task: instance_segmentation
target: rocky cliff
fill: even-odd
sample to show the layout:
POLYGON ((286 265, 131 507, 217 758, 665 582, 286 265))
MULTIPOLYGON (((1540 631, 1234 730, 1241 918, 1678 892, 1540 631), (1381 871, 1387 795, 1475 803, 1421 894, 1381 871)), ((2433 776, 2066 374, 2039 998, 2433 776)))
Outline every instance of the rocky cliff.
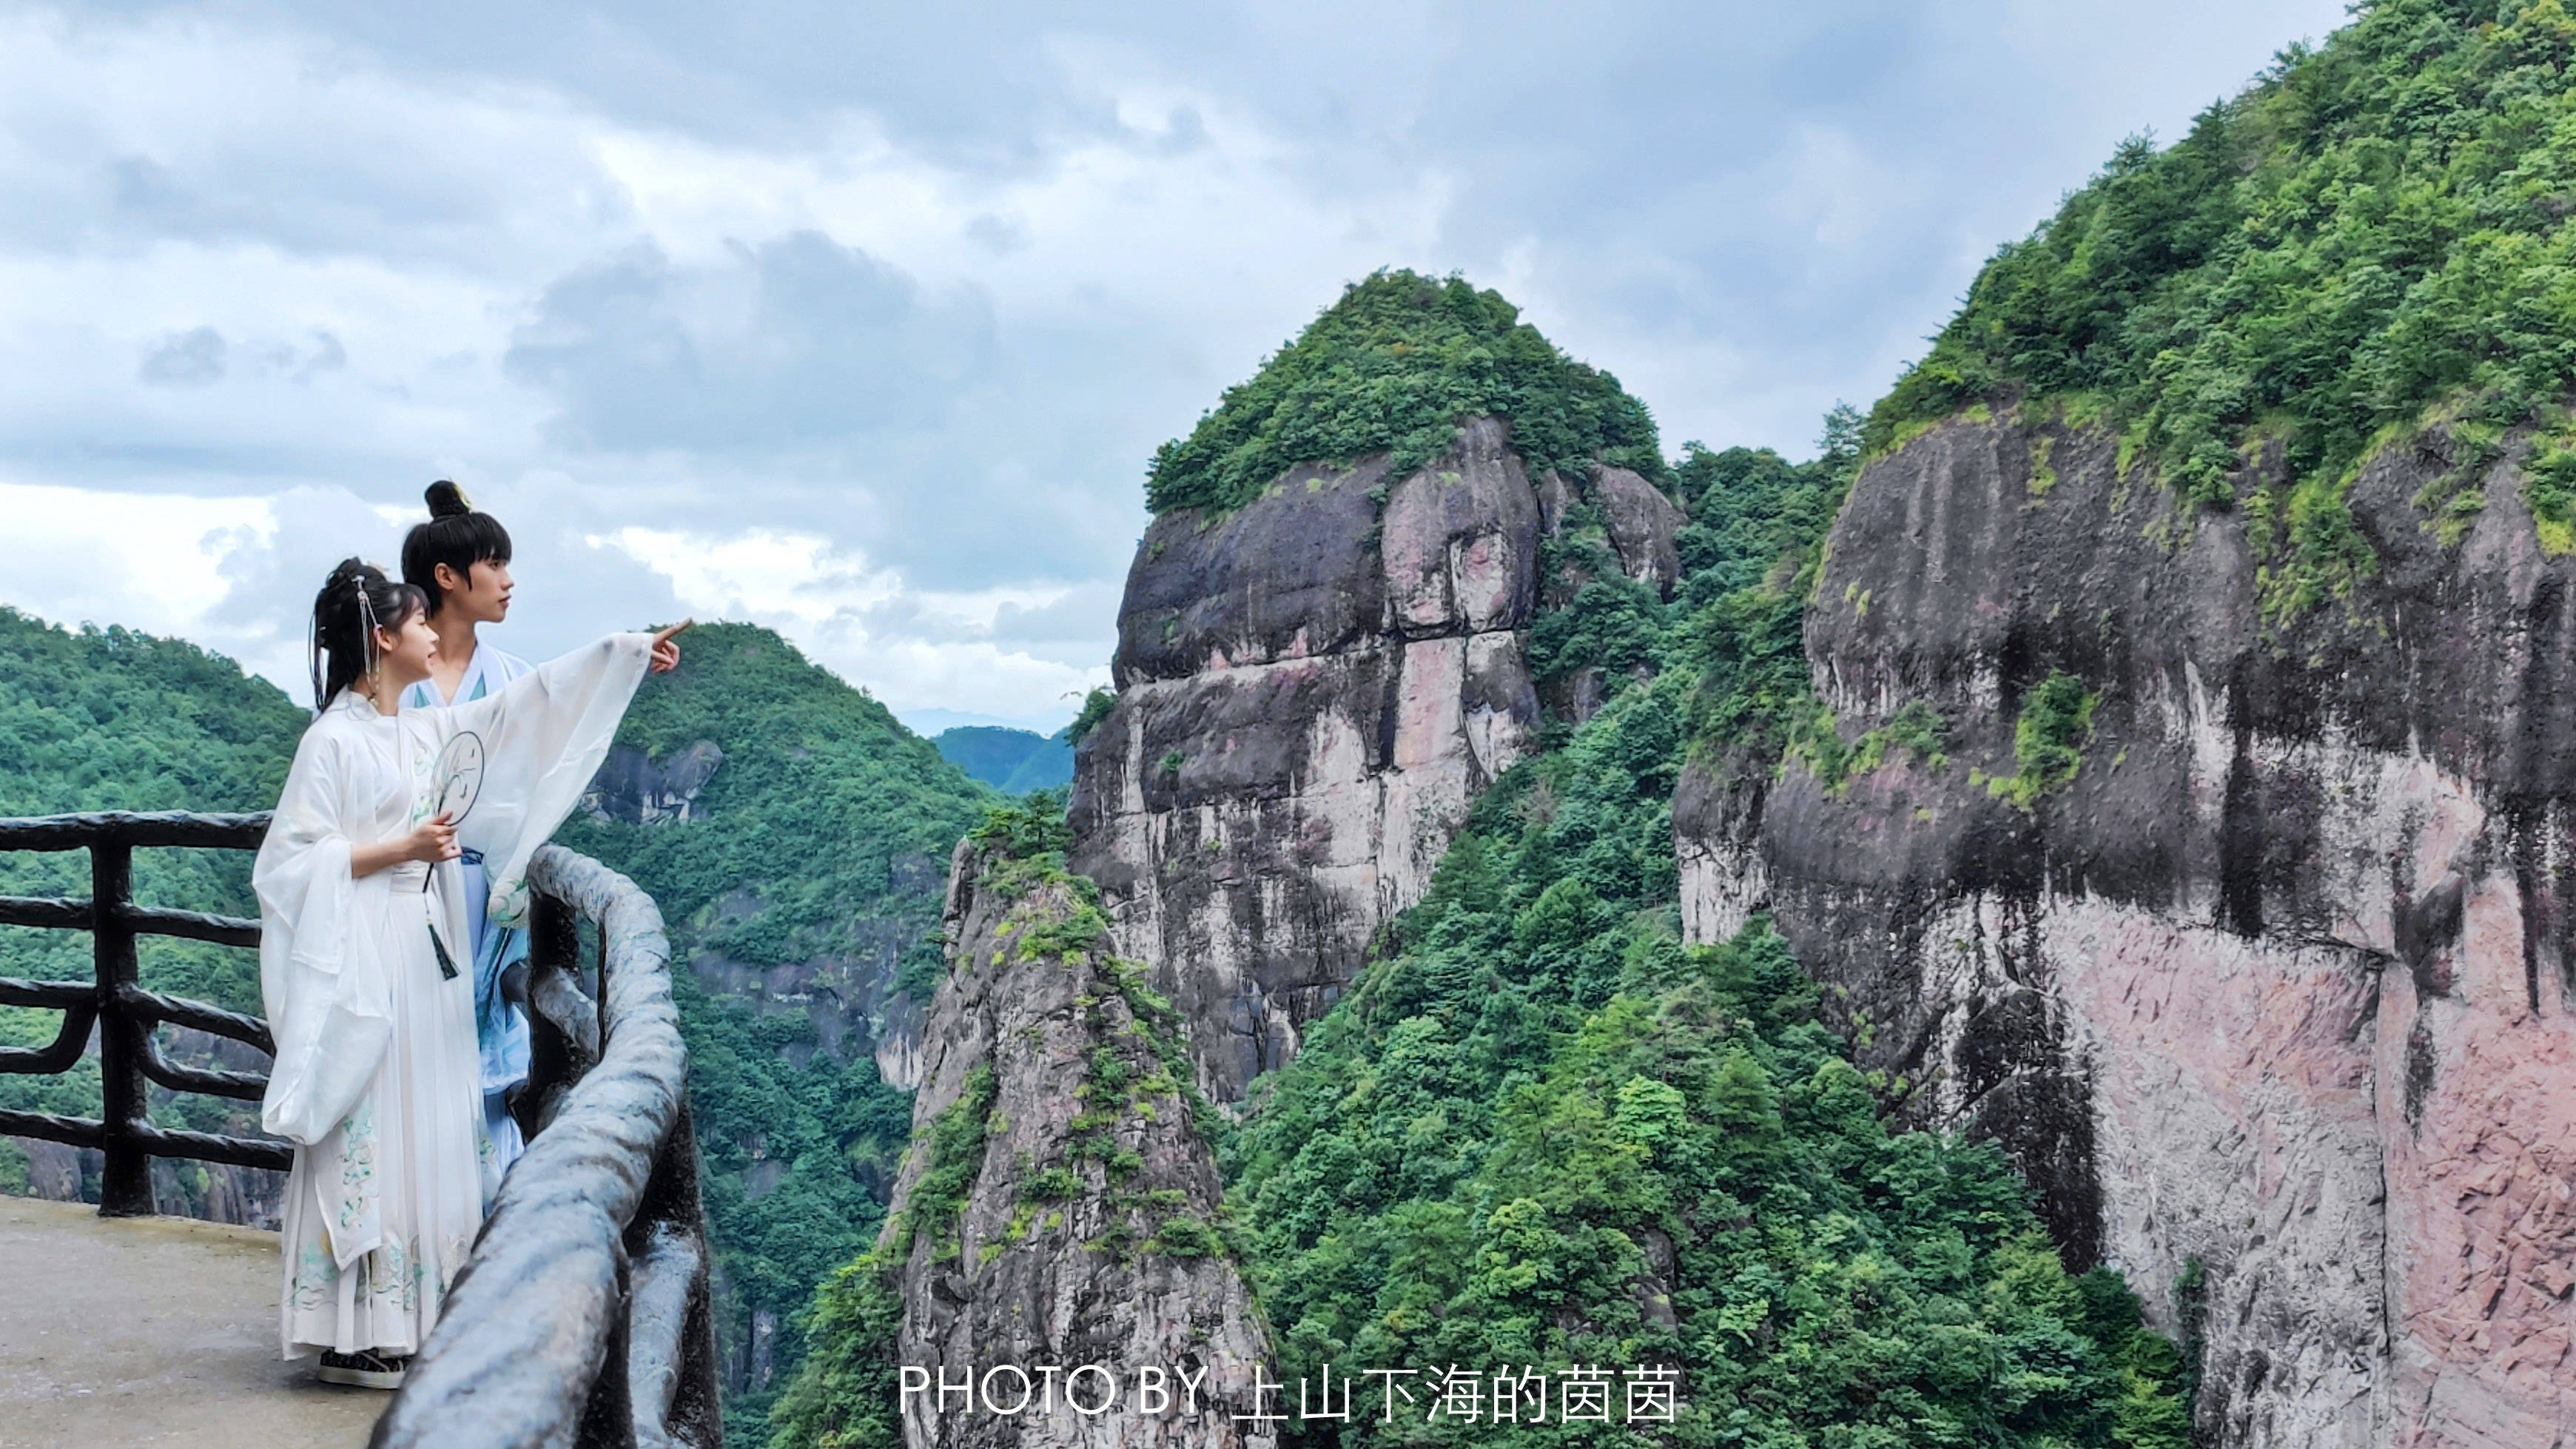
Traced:
POLYGON ((915 1101, 916 1141, 898 1180, 881 1246, 902 1308, 893 1361, 955 1382, 972 1375, 977 1397, 903 1396, 904 1441, 913 1446, 1261 1446, 1231 1416, 1251 1413, 1254 1368, 1269 1361, 1268 1343, 1222 1237, 1222 1193, 1214 1160, 1194 1124, 1195 1100, 1168 1006, 1146 989, 1140 968, 1107 954, 1107 928, 1085 884, 1062 873, 1059 855, 1020 854, 990 835, 958 847, 944 915, 951 963, 924 1020, 924 1076, 915 1101))
POLYGON ((1241 508, 1167 510, 1151 524, 1130 572, 1120 616, 1116 708, 1081 741, 1072 801, 1073 868, 1098 883, 1121 950, 1145 961, 1187 1022, 1200 1088, 1221 1102, 1239 1099, 1252 1079, 1294 1055, 1302 1026, 1320 1015, 1358 971, 1373 936, 1421 894, 1433 866, 1482 789, 1536 746, 1541 715, 1529 659, 1529 626, 1544 605, 1583 580, 1541 571, 1546 544, 1584 530, 1598 534, 1624 574, 1670 593, 1679 510, 1649 482, 1624 468, 1596 468, 1577 481, 1547 469, 1534 479, 1502 418, 1469 421, 1448 454, 1399 478, 1381 453, 1347 468, 1293 467, 1241 508))
POLYGON ((1829 780, 1799 761, 1705 760, 1685 776, 1674 818, 1689 933, 1716 941, 1765 908, 1840 1002, 1863 1063, 1900 1077, 1911 1117, 1994 1135, 2026 1170, 2069 1257, 2121 1267, 2173 1331, 2204 1342, 2201 1429, 2228 1446, 2558 1446, 2576 1438, 2576 817, 2576 560, 2543 551, 2523 497, 2519 439, 2496 451, 2434 435, 2371 456, 2343 500, 2363 549, 2305 550, 2270 457, 2239 478, 2240 508, 2190 510, 2099 430, 2009 414, 1942 424, 1865 469, 1836 525, 1805 627, 1813 684, 1870 770, 1829 780))

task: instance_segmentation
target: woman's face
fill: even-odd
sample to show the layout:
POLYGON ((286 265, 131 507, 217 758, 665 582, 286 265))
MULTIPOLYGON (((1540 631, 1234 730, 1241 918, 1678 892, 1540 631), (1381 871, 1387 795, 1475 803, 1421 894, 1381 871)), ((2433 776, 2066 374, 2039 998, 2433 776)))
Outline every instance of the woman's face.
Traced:
POLYGON ((483 560, 471 565, 465 576, 459 577, 452 567, 443 564, 436 566, 435 577, 443 597, 442 612, 452 609, 476 624, 497 623, 505 620, 514 584, 507 562, 498 560, 483 560))
POLYGON ((429 677, 437 653, 437 637, 422 611, 415 608, 398 628, 391 630, 380 628, 376 631, 379 673, 398 689, 429 677))

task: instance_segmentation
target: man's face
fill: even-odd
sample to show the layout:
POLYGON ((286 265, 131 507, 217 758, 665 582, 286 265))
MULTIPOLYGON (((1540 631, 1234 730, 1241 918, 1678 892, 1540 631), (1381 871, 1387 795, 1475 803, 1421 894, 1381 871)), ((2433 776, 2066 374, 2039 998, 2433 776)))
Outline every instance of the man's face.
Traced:
POLYGON ((507 562, 484 559, 473 564, 461 579, 452 568, 443 564, 437 567, 436 576, 444 595, 443 609, 456 610, 477 624, 502 622, 506 617, 514 584, 507 562))

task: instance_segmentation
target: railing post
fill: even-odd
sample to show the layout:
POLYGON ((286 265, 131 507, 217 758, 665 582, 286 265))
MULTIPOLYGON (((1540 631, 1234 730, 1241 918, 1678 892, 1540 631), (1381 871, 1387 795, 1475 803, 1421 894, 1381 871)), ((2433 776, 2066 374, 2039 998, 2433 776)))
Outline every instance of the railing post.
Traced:
POLYGON ((524 1007, 531 1030, 530 1074, 511 1110, 525 1137, 532 1142, 552 1115, 553 1106, 596 1059, 596 1049, 589 1043, 568 1039, 558 1010, 568 983, 578 983, 579 951, 579 917, 570 904, 545 892, 534 892, 528 924, 529 946, 524 1007))
POLYGON ((122 839, 103 837, 91 842, 93 942, 105 1132, 99 1215, 106 1217, 145 1216, 155 1212, 148 1157, 134 1130, 147 1114, 143 1034, 149 1027, 131 1016, 119 998, 120 987, 138 984, 139 973, 135 931, 124 921, 124 910, 131 902, 132 846, 122 839))

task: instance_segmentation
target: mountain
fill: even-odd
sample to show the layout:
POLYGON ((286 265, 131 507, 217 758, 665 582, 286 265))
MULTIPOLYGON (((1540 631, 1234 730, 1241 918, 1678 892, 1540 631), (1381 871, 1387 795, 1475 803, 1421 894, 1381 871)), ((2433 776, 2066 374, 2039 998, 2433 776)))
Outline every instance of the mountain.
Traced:
POLYGON ((1064 735, 1046 736, 1029 730, 995 726, 956 726, 941 732, 931 740, 942 756, 976 779, 1008 795, 1066 788, 1073 778, 1073 749, 1064 735))
POLYGON ((1673 805, 1689 937, 1714 942, 1765 912, 1818 980, 1862 1067, 1904 1084, 1897 1120, 1967 1129, 2010 1152, 2071 1259, 2119 1262, 2174 1334, 2199 1346, 2197 1420, 2205 1442, 2236 1446, 2557 1445, 2576 1416, 2567 1310, 2576 1240, 2565 1180, 2576 1155, 2576 755, 2576 491, 2569 211, 2576 210, 2576 26, 2558 4, 2387 0, 2312 52, 2298 50, 2164 152, 2133 142, 2035 234, 2000 251, 1928 354, 1879 405, 1805 612, 1804 750, 1712 750, 1695 759, 1673 805))
MULTIPOLYGON (((1797 622, 1856 458, 1857 416, 1838 415, 1820 463, 1695 447, 1666 465, 1642 405, 1464 282, 1385 272, 1364 280, 1155 464, 1150 527, 1121 605, 1116 697, 1083 735, 1067 824, 998 815, 952 865, 953 948, 924 1025, 944 1074, 916 1103, 915 1140, 886 1231, 820 1302, 812 1367, 783 1398, 773 1446, 893 1443, 896 1365, 954 1366, 969 1354, 958 1324, 1007 1325, 1014 1353, 1039 1362, 1150 1363, 1166 1320, 1221 1325, 1238 1353, 1275 1354, 1274 1410, 1333 1366, 1468 1374, 1407 1384, 1403 1425, 1289 1419, 1268 1427, 1290 1445, 1414 1442, 1414 1417, 1491 1392, 1488 1371, 1587 1364, 1672 1372, 1676 1441, 2184 1445, 2191 1370, 2114 1270, 2066 1258, 1995 1148, 1883 1122, 1892 1079, 1858 1065, 1784 941, 1758 923, 1721 945, 1686 942, 1671 808, 1685 763, 1710 749, 1818 747, 1797 622), (1032 966, 1090 974, 1095 1050, 1059 1025, 1013 1030, 1003 987, 1032 966), (1206 1162, 1225 1190, 1206 1232, 1129 1221, 1144 1185, 1192 1222, 1191 1173, 1206 1162), (1022 1037, 1066 1059, 1054 1074, 1016 1071, 1022 1037), (1234 1328, 1235 1282, 1250 1286, 1259 1321, 1234 1328)), ((1079 1426, 914 1416, 908 1443, 1075 1444, 1079 1426)), ((1476 1428, 1504 1443, 1562 1442, 1555 1419, 1476 1428)))
POLYGON ((1381 273, 1358 284, 1184 439, 1158 454, 1149 495, 1160 507, 1132 567, 1121 608, 1115 703, 1083 737, 1072 805, 1074 870, 1098 882, 1123 949, 1156 965, 1156 982, 1188 1019, 1201 1089, 1228 1103, 1296 1052, 1300 1032, 1348 986, 1380 931, 1416 899, 1478 794, 1543 744, 1542 693, 1561 694, 1570 717, 1598 704, 1602 668, 1634 665, 1607 636, 1659 611, 1675 586, 1678 510, 1663 491, 1651 420, 1612 378, 1561 355, 1494 293, 1402 273, 1381 273), (1450 405, 1480 410, 1430 440, 1421 420, 1450 405), (1247 489, 1239 470, 1277 465, 1278 477, 1247 489), (1295 460, 1285 439, 1325 452, 1295 460))
MULTIPOLYGON (((0 817, 112 809, 264 810, 273 806, 307 715, 272 685, 190 644, 116 628, 65 630, 0 605, 0 817)), ((247 952, 163 937, 139 942, 141 980, 148 987, 254 1013, 261 1009, 256 958, 247 952)), ((240 914, 251 898, 247 852, 149 850, 136 854, 135 897, 154 905, 240 914)), ((278 1176, 191 1163, 155 1162, 155 1191, 165 1207, 232 1221, 276 1221, 278 1176)), ((96 1156, 49 1143, 0 1138, 0 1191, 71 1199, 95 1191, 96 1156)), ((93 969, 85 932, 0 928, 0 977, 88 981, 93 969)), ((96 1117, 101 1110, 97 1064, 87 1057, 61 1077, 0 1076, 0 1107, 96 1117)), ((0 853, 0 895, 88 895, 86 853, 0 853)), ((163 1123, 208 1131, 254 1131, 257 1111, 212 1097, 177 1097, 154 1087, 151 1110, 163 1123)), ((60 1027, 58 1013, 0 1006, 0 1046, 44 1045, 60 1027)), ((235 1068, 258 1068, 265 1060, 193 1033, 173 1033, 182 1051, 235 1068)))

